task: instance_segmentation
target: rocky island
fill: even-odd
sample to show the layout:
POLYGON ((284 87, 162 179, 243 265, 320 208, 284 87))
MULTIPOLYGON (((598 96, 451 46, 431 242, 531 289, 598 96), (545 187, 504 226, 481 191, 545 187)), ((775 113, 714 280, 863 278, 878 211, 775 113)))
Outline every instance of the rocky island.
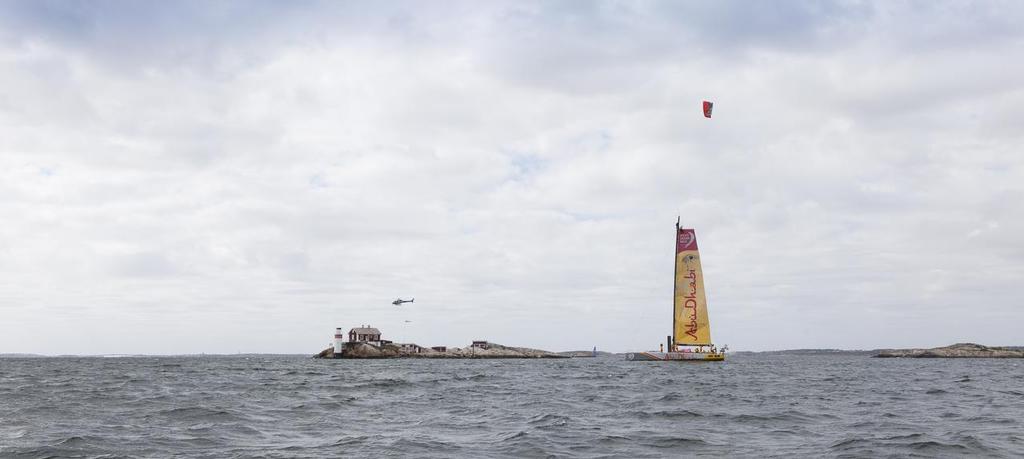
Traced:
POLYGON ((1024 348, 1012 347, 989 347, 972 343, 958 343, 950 346, 927 349, 893 349, 881 350, 873 357, 884 358, 1024 358, 1024 348))
POLYGON ((468 359, 547 358, 569 358, 566 356, 543 350, 519 347, 511 347, 485 341, 473 341, 471 345, 464 348, 450 348, 443 346, 426 347, 411 343, 397 343, 383 339, 380 330, 367 324, 350 330, 347 342, 341 328, 336 328, 333 345, 315 355, 314 358, 343 359, 429 358, 439 359, 452 358, 468 359))
POLYGON ((392 343, 374 344, 362 342, 345 342, 341 354, 336 354, 333 347, 328 348, 318 354, 316 358, 369 359, 402 358, 465 359, 497 359, 520 358, 567 358, 569 357, 542 350, 518 347, 511 347, 493 343, 479 344, 462 348, 427 348, 412 344, 396 344, 392 343))

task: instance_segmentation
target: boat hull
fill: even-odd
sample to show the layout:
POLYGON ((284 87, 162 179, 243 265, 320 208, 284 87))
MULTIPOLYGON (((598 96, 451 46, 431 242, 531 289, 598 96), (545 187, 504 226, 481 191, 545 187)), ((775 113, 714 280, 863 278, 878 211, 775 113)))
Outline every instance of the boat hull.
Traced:
POLYGON ((722 361, 726 358, 724 353, 694 352, 644 352, 626 353, 626 361, 722 361))

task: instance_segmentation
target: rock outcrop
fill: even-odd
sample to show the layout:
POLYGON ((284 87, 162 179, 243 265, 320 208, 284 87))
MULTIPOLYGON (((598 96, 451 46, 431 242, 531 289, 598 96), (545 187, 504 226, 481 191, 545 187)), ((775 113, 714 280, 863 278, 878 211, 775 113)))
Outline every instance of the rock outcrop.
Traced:
POLYGON ((897 349, 881 350, 873 357, 886 358, 1024 358, 1024 348, 989 347, 972 343, 959 343, 950 346, 928 349, 897 349))
POLYGON ((512 347, 489 343, 486 348, 471 347, 461 348, 449 348, 444 351, 437 351, 433 349, 412 345, 401 345, 390 343, 379 346, 367 343, 350 343, 345 343, 340 356, 336 356, 332 348, 326 349, 318 354, 317 358, 377 359, 384 358, 435 358, 439 359, 450 358, 476 359, 519 358, 568 358, 565 356, 542 350, 518 347, 512 347))

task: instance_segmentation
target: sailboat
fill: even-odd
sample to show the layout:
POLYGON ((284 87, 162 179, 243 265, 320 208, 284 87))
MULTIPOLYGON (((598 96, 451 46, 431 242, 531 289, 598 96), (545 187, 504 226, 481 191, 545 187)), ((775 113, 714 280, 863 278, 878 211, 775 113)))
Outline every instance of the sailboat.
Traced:
POLYGON ((626 359, 632 361, 721 361, 725 359, 725 346, 720 350, 711 342, 710 329, 703 277, 697 243, 694 229, 682 228, 677 218, 676 226, 675 269, 672 325, 673 335, 667 336, 665 346, 659 351, 628 353, 626 359))

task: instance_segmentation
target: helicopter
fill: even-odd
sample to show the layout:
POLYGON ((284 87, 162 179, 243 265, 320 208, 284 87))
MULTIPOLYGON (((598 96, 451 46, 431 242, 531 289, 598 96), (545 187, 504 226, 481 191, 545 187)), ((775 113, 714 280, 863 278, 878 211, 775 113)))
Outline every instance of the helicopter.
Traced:
POLYGON ((404 303, 413 303, 415 299, 416 298, 413 298, 409 300, 404 300, 400 298, 399 298, 392 302, 393 305, 398 306, 404 303))

